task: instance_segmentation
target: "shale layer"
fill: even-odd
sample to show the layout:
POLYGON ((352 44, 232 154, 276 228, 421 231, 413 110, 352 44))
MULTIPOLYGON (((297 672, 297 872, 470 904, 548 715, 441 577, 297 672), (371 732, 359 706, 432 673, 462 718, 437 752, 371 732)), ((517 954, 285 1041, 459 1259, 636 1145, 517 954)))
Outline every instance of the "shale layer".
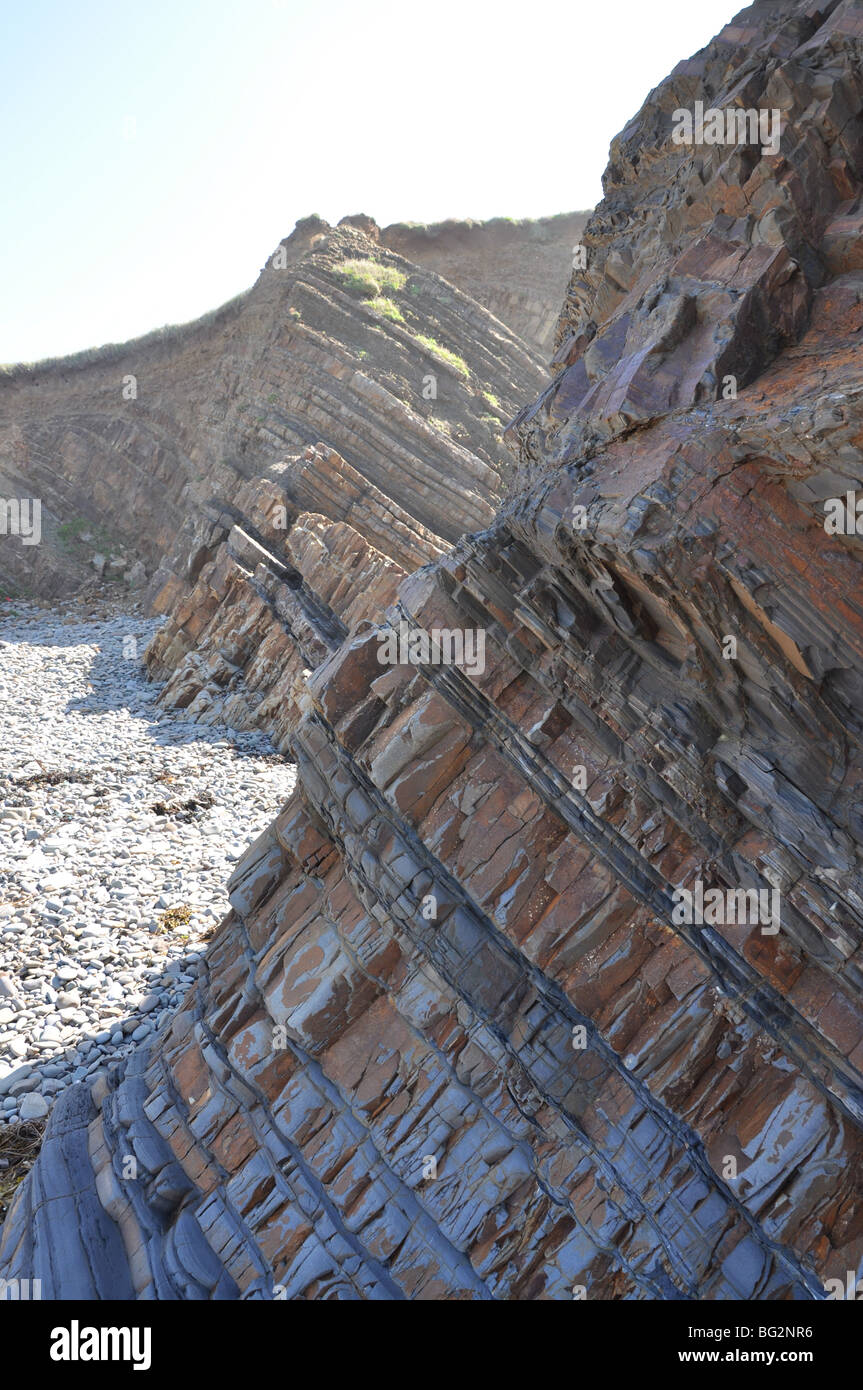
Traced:
MULTIPOLYGON (((863 626, 860 540, 825 528, 825 501, 863 490, 863 122, 863 17, 853 0, 783 1, 746 8, 706 49, 674 70, 612 145, 604 198, 583 232, 588 264, 573 271, 556 332, 552 382, 546 384, 528 347, 433 277, 423 293, 453 294, 450 346, 492 390, 523 390, 510 432, 518 469, 473 432, 464 452, 422 453, 420 413, 387 415, 393 438, 386 459, 356 444, 357 416, 319 407, 248 475, 190 512, 152 590, 168 620, 147 655, 166 705, 267 730, 299 767, 295 794, 235 869, 225 918, 182 1008, 152 1045, 56 1105, 41 1154, 2 1228, 0 1276, 39 1277, 51 1297, 443 1299, 817 1299, 863 1264, 863 906, 860 720, 863 626), (695 105, 779 112, 780 149, 675 142, 676 112, 695 105), (680 920, 679 890, 777 894, 776 921, 680 920), (481 660, 440 661, 441 633, 483 634, 481 660), (398 661, 381 660, 388 634, 403 639, 398 661)), ((303 303, 360 242, 399 269, 376 237, 351 225, 299 260, 295 292, 303 303)), ((365 401, 385 390, 369 366, 365 401)), ((334 378, 357 384, 354 358, 334 378)))

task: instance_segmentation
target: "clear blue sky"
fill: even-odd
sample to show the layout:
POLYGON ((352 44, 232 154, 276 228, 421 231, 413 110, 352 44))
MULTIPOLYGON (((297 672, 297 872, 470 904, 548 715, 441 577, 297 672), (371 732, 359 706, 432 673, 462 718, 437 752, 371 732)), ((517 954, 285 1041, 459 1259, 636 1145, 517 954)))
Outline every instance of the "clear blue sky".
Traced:
POLYGON ((741 6, 725 0, 708 7, 686 0, 543 0, 137 0, 0 0, 3 216, 0 225, 0 362, 28 361, 126 338, 204 313, 250 285, 267 256, 298 219, 315 211, 333 223, 346 213, 367 212, 381 223, 464 217, 533 217, 595 205, 610 140, 679 59, 699 49, 741 6))

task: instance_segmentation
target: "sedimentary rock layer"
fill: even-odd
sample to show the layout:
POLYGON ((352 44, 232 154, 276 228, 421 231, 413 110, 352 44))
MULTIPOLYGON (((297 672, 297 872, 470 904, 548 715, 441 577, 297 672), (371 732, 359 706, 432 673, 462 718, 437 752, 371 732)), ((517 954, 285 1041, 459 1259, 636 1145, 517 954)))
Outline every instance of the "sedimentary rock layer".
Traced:
POLYGON ((426 226, 407 223, 392 224, 379 232, 380 242, 415 263, 428 267, 462 289, 533 346, 547 359, 553 351, 560 304, 588 215, 578 212, 530 221, 498 218, 485 222, 450 221, 426 226))
POLYGON ((823 500, 863 490, 863 284, 856 246, 863 186, 863 17, 850 0, 791 1, 745 9, 702 54, 677 68, 613 145, 604 201, 587 227, 588 271, 574 277, 561 315, 556 378, 515 425, 520 476, 494 523, 402 578, 398 559, 366 540, 359 560, 388 610, 372 614, 342 582, 342 520, 316 521, 305 493, 283 535, 219 519, 196 575, 197 597, 176 610, 154 667, 206 703, 219 685, 191 672, 237 635, 226 683, 280 739, 299 764, 296 793, 233 874, 231 906, 181 1011, 148 1050, 57 1105, 41 1157, 5 1223, 0 1275, 42 1278, 51 1296, 499 1299, 814 1299, 863 1263, 863 910, 860 698, 863 672, 863 555, 857 535, 826 532, 823 500), (780 151, 675 145, 673 113, 695 102, 781 111, 780 151), (387 634, 482 633, 483 661, 380 660, 387 634), (685 920, 678 899, 702 891, 778 893, 779 918, 685 920), (266 706, 284 672, 291 687, 266 706))
POLYGON ((363 479, 418 522, 449 541, 491 522, 513 464, 501 433, 518 406, 549 379, 540 356, 477 303, 431 270, 415 266, 350 225, 335 229, 309 218, 278 246, 251 290, 203 321, 120 346, 0 373, 0 497, 40 499, 42 543, 31 547, 14 535, 0 535, 0 585, 42 595, 70 592, 90 574, 93 556, 121 549, 166 579, 186 522, 211 500, 234 506, 241 485, 312 444, 341 454, 351 474, 350 489, 363 479))
POLYGON ((190 552, 178 575, 172 575, 155 597, 154 610, 171 615, 145 654, 150 674, 166 681, 159 700, 165 708, 186 709, 190 719, 248 729, 257 726, 287 753, 300 708, 308 702, 304 677, 331 653, 359 621, 368 620, 391 604, 406 573, 443 552, 445 544, 414 522, 368 484, 360 490, 340 456, 311 448, 303 457, 273 469, 274 476, 245 485, 237 499, 243 508, 217 514, 212 508, 192 533, 190 552), (330 513, 349 515, 391 552, 375 549, 352 525, 284 505, 293 496, 325 502, 330 513))

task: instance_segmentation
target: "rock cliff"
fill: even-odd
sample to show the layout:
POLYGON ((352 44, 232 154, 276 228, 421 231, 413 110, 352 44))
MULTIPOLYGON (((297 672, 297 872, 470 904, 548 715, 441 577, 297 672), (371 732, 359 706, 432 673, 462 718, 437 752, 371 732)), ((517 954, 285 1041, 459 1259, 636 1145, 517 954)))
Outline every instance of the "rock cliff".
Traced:
POLYGON ((411 260, 431 269, 466 292, 538 350, 545 361, 553 351, 561 301, 589 214, 576 212, 532 221, 500 218, 485 222, 462 222, 454 220, 433 225, 393 224, 379 232, 379 242, 411 260))
POLYGON ((201 321, 123 345, 0 373, 0 497, 41 499, 41 544, 31 546, 10 535, 0 549, 0 586, 18 592, 64 596, 117 557, 115 579, 138 560, 157 591, 170 576, 172 557, 208 503, 235 505, 237 490, 281 461, 319 443, 340 454, 361 478, 448 541, 491 522, 510 475, 512 459, 500 436, 517 407, 549 379, 540 355, 456 286, 387 249, 350 222, 336 230, 311 217, 278 245, 251 291, 201 321))
MULTIPOLYGON (((154 599, 170 617, 148 656, 168 704, 258 723, 297 761, 297 790, 233 873, 231 904, 183 1006, 153 1044, 56 1105, 40 1157, 2 1229, 0 1276, 40 1277, 53 1297, 415 1299, 819 1299, 863 1265, 863 909, 860 697, 863 673, 863 576, 852 499, 863 491, 863 120, 863 16, 853 0, 781 0, 744 9, 704 51, 676 68, 612 145, 604 198, 585 229, 586 266, 573 272, 558 324, 552 383, 533 385, 509 432, 520 462, 514 478, 490 445, 464 492, 454 547, 455 513, 438 512, 419 484, 460 494, 454 456, 442 482, 415 473, 404 483, 343 437, 279 440, 278 455, 186 523, 154 599), (677 143, 677 114, 696 107, 779 113, 780 145, 677 143), (679 911, 712 895, 770 901, 770 917, 679 911), (851 526, 828 528, 829 500, 852 494, 851 526), (460 661, 441 660, 441 644, 455 633, 465 639, 460 661)), ((526 349, 513 342, 505 377, 538 371, 526 349)))

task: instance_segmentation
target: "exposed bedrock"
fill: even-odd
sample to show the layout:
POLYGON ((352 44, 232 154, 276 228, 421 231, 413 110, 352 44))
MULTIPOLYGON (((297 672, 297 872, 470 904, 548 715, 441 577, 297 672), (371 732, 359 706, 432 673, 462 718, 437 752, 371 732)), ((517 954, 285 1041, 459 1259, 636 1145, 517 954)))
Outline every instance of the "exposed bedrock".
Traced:
POLYGON ((392 224, 378 232, 380 242, 410 260, 431 269, 458 286, 540 351, 545 361, 553 352, 560 303, 589 213, 577 212, 529 221, 498 218, 483 222, 453 220, 428 226, 405 223, 392 224))
POLYGON ((296 792, 233 873, 231 904, 181 1010, 148 1048, 57 1103, 42 1153, 2 1228, 0 1275, 42 1278, 45 1296, 322 1299, 818 1299, 863 1270, 863 810, 860 697, 863 684, 863 553, 858 535, 826 530, 824 500, 863 492, 863 263, 859 258, 863 17, 852 2, 754 4, 656 91, 613 147, 605 198, 584 233, 589 269, 573 279, 560 321, 557 377, 519 417, 520 473, 493 518, 453 544, 432 513, 384 485, 327 436, 282 453, 232 496, 189 518, 155 598, 170 618, 147 655, 167 705, 268 730, 299 767, 296 792), (674 145, 672 114, 695 103, 781 110, 780 152, 674 145), (686 921, 677 910, 681 892, 762 895, 778 909, 770 922, 739 912, 686 921), (460 661, 439 659, 453 633, 465 640, 460 661))
POLYGON ((213 499, 232 506, 242 485, 312 444, 339 452, 356 475, 448 541, 491 522, 513 466, 501 433, 519 405, 549 379, 543 361, 535 350, 458 288, 378 244, 353 225, 334 229, 311 217, 279 244, 251 290, 199 322, 153 334, 136 342, 0 373, 0 497, 5 498, 41 500, 41 545, 27 545, 16 535, 0 535, 0 586, 29 593, 65 595, 93 575, 94 557, 119 552, 167 578, 184 525, 213 499))
POLYGON ((853 0, 771 1, 744 9, 711 45, 677 67, 612 144, 602 200, 583 234, 587 266, 574 270, 557 328, 556 377, 537 402, 522 411, 516 424, 524 477, 588 455, 603 442, 672 410, 700 406, 754 381, 779 352, 796 342, 808 320, 814 291, 846 274, 859 276, 860 177, 862 149, 859 7, 853 0), (683 144, 677 111, 688 110, 694 131, 696 102, 706 111, 739 113, 745 137, 717 143, 683 144), (756 139, 744 113, 760 118, 756 139))

